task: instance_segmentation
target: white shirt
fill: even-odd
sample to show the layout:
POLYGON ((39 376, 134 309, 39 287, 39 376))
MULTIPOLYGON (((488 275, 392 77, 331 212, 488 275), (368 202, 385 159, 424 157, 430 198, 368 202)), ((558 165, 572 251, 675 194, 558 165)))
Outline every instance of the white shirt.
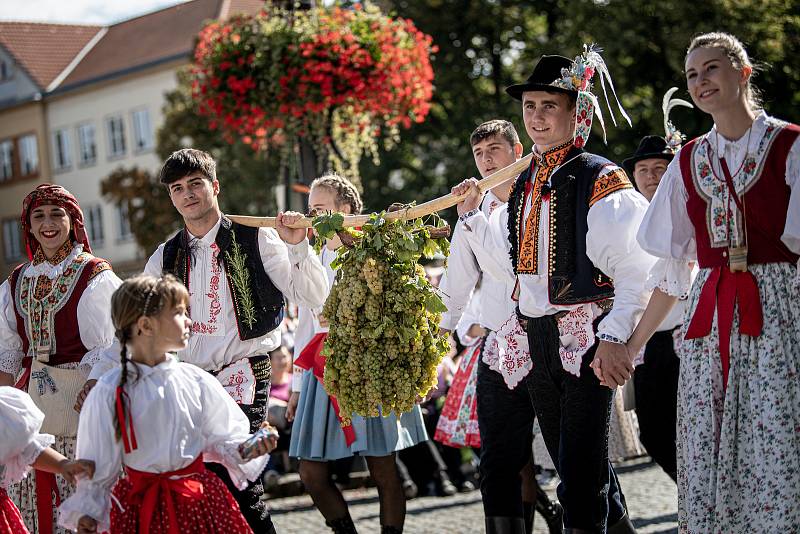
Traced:
MULTIPOLYGON (((516 304, 511 298, 514 287, 514 279, 506 277, 481 276, 483 269, 479 258, 482 254, 481 250, 475 251, 472 247, 463 224, 459 223, 455 227, 446 269, 439 284, 440 293, 447 310, 442 316, 440 327, 451 331, 455 329, 468 306, 473 306, 477 312, 477 323, 490 330, 496 331, 514 312, 516 304), (480 290, 472 292, 479 280, 481 280, 480 290)), ((487 218, 494 212, 505 208, 506 204, 489 190, 481 205, 481 211, 487 218)), ((493 250, 492 254, 499 255, 508 254, 506 250, 493 250)))
MULTIPOLYGON (((239 337, 235 314, 223 265, 213 260, 218 251, 215 241, 222 219, 206 235, 192 242, 193 255, 189 278, 190 304, 190 315, 194 323, 188 347, 178 353, 179 359, 196 365, 208 371, 217 371, 236 361, 256 355, 263 355, 280 346, 281 338, 280 326, 261 337, 243 341, 239 337)), ((258 245, 262 263, 269 278, 285 297, 301 305, 316 307, 324 303, 328 290, 325 272, 315 254, 311 253, 307 239, 296 245, 286 245, 272 228, 259 228, 258 245)), ((159 277, 163 274, 162 268, 164 244, 162 243, 148 260, 144 273, 159 277)), ((92 370, 92 378, 96 378, 115 365, 119 358, 118 350, 116 354, 105 354, 103 369, 92 370)))
MULTIPOLYGON (((115 337, 110 311, 111 294, 123 283, 111 270, 104 270, 92 278, 79 298, 77 309, 77 317, 80 339, 88 351, 79 364, 79 369, 88 376, 93 366, 104 357, 103 353, 108 350, 115 354, 115 361, 119 360, 119 347, 115 337)), ((22 340, 17 331, 16 315, 14 311, 14 290, 7 279, 0 287, 0 371, 16 376, 21 371, 21 364, 24 357, 22 340)), ((53 280, 61 275, 66 267, 84 248, 80 243, 73 248, 72 253, 55 266, 46 261, 37 265, 29 264, 24 270, 21 277, 37 277, 42 274, 53 280)))
POLYGON ((44 415, 34 403, 27 393, 12 387, 0 387, 0 489, 6 489, 23 479, 30 469, 30 465, 37 459, 44 449, 54 443, 53 435, 38 433, 44 420, 44 415))
POLYGON ((250 423, 246 416, 214 377, 196 366, 178 362, 172 357, 153 367, 129 362, 129 379, 125 388, 130 400, 130 411, 138 447, 129 454, 124 453, 122 442, 115 438, 115 392, 121 372, 121 366, 104 375, 88 395, 81 413, 78 430, 76 458, 95 461, 94 478, 78 480, 76 492, 60 506, 59 526, 74 530, 81 516, 88 515, 98 521, 98 531, 108 529, 112 489, 124 464, 138 471, 161 473, 179 470, 188 466, 202 455, 205 461, 220 463, 226 467, 235 485, 242 490, 249 480, 255 480, 268 462, 268 455, 244 462, 238 452, 238 446, 249 437, 250 423))
MULTIPOLYGON (((624 189, 612 193, 599 200, 590 208, 587 216, 588 230, 586 241, 587 256, 593 264, 614 281, 614 306, 598 328, 598 334, 607 334, 624 341, 628 339, 646 307, 650 294, 645 288, 645 282, 655 259, 643 251, 636 241, 636 231, 647 207, 647 200, 634 189, 624 189)), ((507 227, 508 217, 507 209, 498 210, 488 219, 480 212, 468 218, 464 225, 474 250, 483 249, 482 266, 497 278, 509 280, 515 277, 508 252, 510 246, 507 227)), ((519 306, 521 313, 529 317, 552 315, 560 311, 575 309, 578 305, 562 306, 549 303, 548 275, 520 274, 519 306)), ((537 236, 539 240, 538 272, 546 274, 549 242, 549 200, 542 200, 541 214, 537 236)), ((532 207, 529 198, 522 215, 525 221, 532 207)), ((603 170, 602 174, 617 170, 617 166, 609 166, 603 170)))
MULTIPOLYGON (((691 271, 688 263, 697 260, 697 251, 694 226, 689 218, 686 204, 688 197, 680 168, 680 150, 668 167, 646 212, 637 235, 638 241, 644 250, 661 259, 653 267, 648 284, 674 296, 680 296, 687 293, 692 282, 691 271)), ((728 140, 717 134, 715 125, 707 134, 698 139, 696 143, 706 143, 711 154, 710 161, 718 176, 722 175, 718 164, 717 149, 721 152, 732 172, 739 168, 748 153, 759 161, 767 155, 759 150, 768 125, 779 122, 762 111, 754 120, 751 132, 734 141, 728 140)), ((785 180, 791 191, 784 230, 780 240, 793 252, 800 253, 800 137, 793 144, 787 157, 785 180)), ((737 206, 731 201, 731 209, 735 210, 737 206)))

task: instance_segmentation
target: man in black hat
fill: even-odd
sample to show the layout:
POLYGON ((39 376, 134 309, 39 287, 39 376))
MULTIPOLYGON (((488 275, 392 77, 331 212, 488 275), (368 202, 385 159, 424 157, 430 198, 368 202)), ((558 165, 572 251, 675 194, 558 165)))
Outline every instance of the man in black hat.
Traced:
MULTIPOLYGON (((673 309, 647 344, 645 350, 643 362, 637 365, 633 378, 634 394, 641 441, 648 453, 659 466, 675 481, 677 476, 676 455, 676 431, 677 395, 680 361, 675 352, 676 336, 683 321, 687 300, 682 298, 673 309)), ((652 135, 642 138, 636 151, 632 156, 623 161, 624 168, 633 178, 637 188, 647 200, 651 201, 661 179, 674 155, 676 147, 671 147, 663 137, 652 135)))
MULTIPOLYGON (((509 201, 507 231, 511 263, 505 262, 506 271, 517 279, 514 295, 518 302, 518 315, 527 332, 533 366, 529 388, 548 450, 561 477, 557 495, 564 509, 565 532, 634 532, 614 470, 608 459, 608 431, 613 389, 629 379, 634 367, 624 345, 650 297, 643 289, 653 259, 641 250, 634 236, 648 204, 633 188, 624 171, 606 159, 584 151, 596 99, 589 92, 589 81, 596 70, 607 72, 597 51, 589 49, 574 62, 560 56, 543 56, 526 82, 506 88, 509 95, 521 101, 526 131, 534 142, 532 166, 516 179, 509 201)), ((473 247, 488 246, 489 222, 477 208, 481 196, 474 180, 468 180, 453 189, 454 194, 470 193, 457 209, 473 247)), ((488 532, 520 532, 517 522, 487 517, 488 532)))

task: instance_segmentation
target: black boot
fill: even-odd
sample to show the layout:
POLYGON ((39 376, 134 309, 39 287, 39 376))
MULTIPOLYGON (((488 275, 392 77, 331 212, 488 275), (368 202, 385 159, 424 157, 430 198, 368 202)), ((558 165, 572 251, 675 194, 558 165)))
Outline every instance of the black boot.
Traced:
POLYGON ((486 534, 525 534, 525 521, 520 517, 498 516, 489 516, 485 518, 486 534))
POLYGON ((385 525, 381 525, 381 534, 402 534, 402 527, 398 527, 385 525))
POLYGON ((525 523, 525 530, 526 534, 532 534, 533 530, 535 515, 535 508, 533 504, 528 502, 523 502, 523 516, 525 523))
POLYGON ((560 504, 555 501, 551 501, 545 492, 539 488, 537 492, 537 500, 535 504, 535 509, 545 520, 550 534, 562 534, 563 530, 563 510, 560 504))
POLYGON ((326 521, 326 525, 331 529, 334 534, 358 534, 354 524, 349 514, 344 517, 329 521, 326 521))
POLYGON ((607 534, 636 534, 636 531, 627 513, 620 519, 620 520, 613 525, 610 525, 607 530, 607 534))

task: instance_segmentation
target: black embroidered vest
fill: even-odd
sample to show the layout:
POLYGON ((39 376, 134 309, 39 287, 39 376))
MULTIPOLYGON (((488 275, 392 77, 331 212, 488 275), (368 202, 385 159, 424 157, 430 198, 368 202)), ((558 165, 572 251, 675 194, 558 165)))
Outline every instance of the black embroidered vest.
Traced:
MULTIPOLYGON (((235 223, 223 216, 215 241, 220 250, 219 260, 223 262, 224 270, 233 304, 240 339, 245 340, 261 337, 279 326, 284 316, 284 296, 270 279, 263 266, 258 245, 258 228, 250 227, 235 223), (238 272, 236 267, 237 259, 243 262, 245 272, 238 272), (250 284, 242 285, 242 279, 247 279, 250 284)), ((184 229, 164 244, 162 271, 174 275, 189 287, 190 260, 191 254, 187 231, 184 229)))
MULTIPOLYGON (((548 268, 548 291, 550 304, 569 305, 600 301, 614 297, 613 281, 592 264, 586 253, 587 219, 590 206, 613 191, 633 187, 622 170, 614 171, 602 177, 597 176, 603 168, 614 164, 608 160, 574 147, 567 156, 563 165, 551 174, 550 181, 548 268)), ((516 274, 518 265, 520 226, 524 218, 524 207, 525 185, 531 175, 530 167, 516 179, 508 203, 508 226, 512 264, 516 274)))

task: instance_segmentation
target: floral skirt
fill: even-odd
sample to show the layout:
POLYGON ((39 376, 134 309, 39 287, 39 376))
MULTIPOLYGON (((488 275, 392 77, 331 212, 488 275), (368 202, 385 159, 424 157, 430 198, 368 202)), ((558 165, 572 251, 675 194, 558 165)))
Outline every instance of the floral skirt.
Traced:
MULTIPOLYGON (((681 361, 678 401, 678 482, 680 531, 695 534, 723 534, 746 532, 796 532, 800 521, 800 372, 800 289, 795 266, 788 263, 750 265, 758 285, 763 313, 763 328, 760 337, 739 334, 738 306, 731 335, 730 364, 727 388, 723 389, 716 313, 710 335, 704 338, 684 340, 679 350, 681 361)), ((703 268, 695 281, 689 300, 689 319, 694 314, 703 284, 711 271, 703 268)), ((683 335, 688 325, 688 319, 683 328, 683 335)))
POLYGON ((619 390, 613 395, 609 428, 609 439, 608 450, 609 458, 612 462, 616 462, 638 457, 646 454, 639 438, 639 429, 637 415, 632 411, 624 411, 623 393, 619 390))
MULTIPOLYGON (((37 471, 32 471, 20 483, 12 485, 7 491, 11 499, 17 506, 24 522, 32 534, 40 532, 37 513, 36 476, 40 476, 37 471)), ((75 459, 76 438, 70 437, 56 436, 52 448, 70 459, 75 459)), ((56 483, 59 495, 62 502, 74 492, 74 488, 62 476, 55 476, 56 483)), ((67 534, 69 531, 57 526, 57 506, 54 497, 49 504, 52 508, 53 534, 67 534)))
MULTIPOLYGON (((172 496, 176 521, 180 534, 252 534, 252 530, 245 520, 236 501, 223 482, 211 471, 204 470, 191 478, 203 484, 202 496, 198 498, 183 497, 173 491, 172 496)), ((139 518, 141 503, 130 502, 129 494, 134 487, 128 478, 121 478, 114 487, 113 495, 123 506, 125 510, 120 510, 118 506, 112 506, 110 519, 111 525, 111 534, 136 534, 140 532, 139 518)), ((168 533, 170 526, 167 503, 162 497, 159 501, 151 518, 150 533, 168 533)))
POLYGON ((28 533, 19 511, 3 488, 0 488, 0 534, 24 534, 28 533))
POLYGON ((474 345, 465 349, 449 390, 437 424, 434 439, 442 444, 454 447, 480 447, 480 434, 478 425, 476 388, 478 363, 481 357, 482 348, 486 340, 484 339, 474 345))

